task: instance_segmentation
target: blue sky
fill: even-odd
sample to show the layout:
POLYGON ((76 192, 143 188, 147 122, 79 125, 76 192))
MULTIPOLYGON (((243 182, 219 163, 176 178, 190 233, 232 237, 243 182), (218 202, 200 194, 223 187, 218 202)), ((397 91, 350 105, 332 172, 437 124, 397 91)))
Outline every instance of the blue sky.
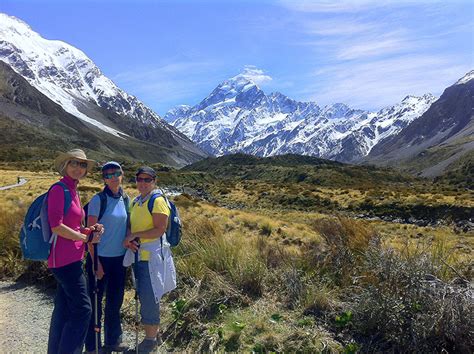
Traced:
POLYGON ((275 0, 217 1, 74 0, 49 1, 0 0, 0 11, 21 18, 45 38, 62 40, 84 51, 119 87, 136 96, 160 114, 179 104, 195 105, 204 98, 222 81, 247 69, 266 93, 278 91, 296 100, 315 101, 321 105, 343 102, 355 108, 375 110, 398 102, 409 94, 421 95, 428 92, 437 95, 474 67, 474 1, 386 1, 382 0, 336 1, 275 0))

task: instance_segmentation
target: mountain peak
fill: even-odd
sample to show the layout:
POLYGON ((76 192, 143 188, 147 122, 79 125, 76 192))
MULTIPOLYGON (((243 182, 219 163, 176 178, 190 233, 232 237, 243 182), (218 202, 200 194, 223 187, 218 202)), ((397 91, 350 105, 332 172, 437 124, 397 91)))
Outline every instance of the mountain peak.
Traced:
POLYGON ((264 82, 272 79, 269 76, 265 75, 263 71, 254 67, 248 66, 244 68, 243 72, 226 80, 220 84, 212 91, 210 95, 206 98, 198 105, 198 109, 205 109, 208 107, 216 105, 226 105, 238 103, 251 106, 265 95, 261 89, 257 85, 257 83, 264 82))
POLYGON ((270 81, 273 79, 269 76, 265 74, 263 70, 259 69, 254 66, 246 66, 243 71, 239 74, 233 77, 228 80, 229 81, 244 83, 248 83, 259 84, 265 82, 270 81))
POLYGON ((328 118, 342 118, 352 109, 343 103, 336 103, 334 104, 325 106, 323 109, 322 114, 328 118))
POLYGON ((408 95, 401 101, 401 103, 414 104, 421 101, 430 101, 430 102, 434 101, 435 97, 431 93, 427 93, 422 96, 408 95))
POLYGON ((4 13, 0 13, 0 33, 6 31, 14 31, 18 33, 19 34, 29 34, 33 31, 29 25, 21 20, 13 16, 8 15, 4 13))
POLYGON ((474 70, 471 70, 455 83, 455 85, 465 84, 466 83, 474 79, 474 70))
POLYGON ((269 76, 264 74, 263 70, 257 68, 252 66, 246 66, 243 71, 239 74, 226 80, 218 86, 223 90, 239 92, 243 92, 255 87, 259 90, 258 84, 261 83, 272 80, 269 76))

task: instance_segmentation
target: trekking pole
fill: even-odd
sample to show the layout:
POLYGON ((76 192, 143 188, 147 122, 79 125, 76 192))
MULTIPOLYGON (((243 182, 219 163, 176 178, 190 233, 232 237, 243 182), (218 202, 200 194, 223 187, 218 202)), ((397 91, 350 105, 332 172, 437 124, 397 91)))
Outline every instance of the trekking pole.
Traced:
POLYGON ((139 325, 138 304, 138 299, 137 282, 138 282, 136 277, 138 264, 139 255, 138 254, 139 250, 136 250, 134 254, 134 263, 132 269, 132 279, 135 290, 134 299, 135 297, 135 352, 138 354, 138 336, 139 325))
POLYGON ((94 320, 95 342, 95 353, 98 354, 99 352, 99 345, 100 327, 98 319, 98 280, 97 276, 98 266, 98 258, 97 243, 93 243, 94 255, 94 260, 93 264, 94 274, 94 312, 95 316, 94 320))

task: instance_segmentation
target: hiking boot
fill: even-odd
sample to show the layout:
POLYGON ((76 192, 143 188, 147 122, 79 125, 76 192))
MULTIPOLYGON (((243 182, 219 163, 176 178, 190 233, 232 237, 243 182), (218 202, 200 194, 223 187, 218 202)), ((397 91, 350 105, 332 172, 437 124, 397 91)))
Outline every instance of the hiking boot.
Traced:
POLYGON ((163 344, 162 335, 161 337, 161 332, 158 332, 157 336, 156 337, 156 341, 158 346, 161 346, 163 344))
POLYGON ((156 351, 158 344, 157 340, 153 340, 147 339, 145 338, 138 346, 138 353, 143 354, 152 353, 156 351))

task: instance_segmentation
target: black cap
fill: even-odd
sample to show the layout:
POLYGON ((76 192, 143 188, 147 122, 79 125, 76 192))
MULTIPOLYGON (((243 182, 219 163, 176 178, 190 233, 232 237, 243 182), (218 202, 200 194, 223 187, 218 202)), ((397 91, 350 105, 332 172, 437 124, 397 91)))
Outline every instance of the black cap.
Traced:
POLYGON ((146 174, 152 177, 152 178, 156 178, 156 173, 154 169, 150 167, 146 166, 143 166, 139 168, 136 174, 136 176, 140 175, 141 174, 146 174))

